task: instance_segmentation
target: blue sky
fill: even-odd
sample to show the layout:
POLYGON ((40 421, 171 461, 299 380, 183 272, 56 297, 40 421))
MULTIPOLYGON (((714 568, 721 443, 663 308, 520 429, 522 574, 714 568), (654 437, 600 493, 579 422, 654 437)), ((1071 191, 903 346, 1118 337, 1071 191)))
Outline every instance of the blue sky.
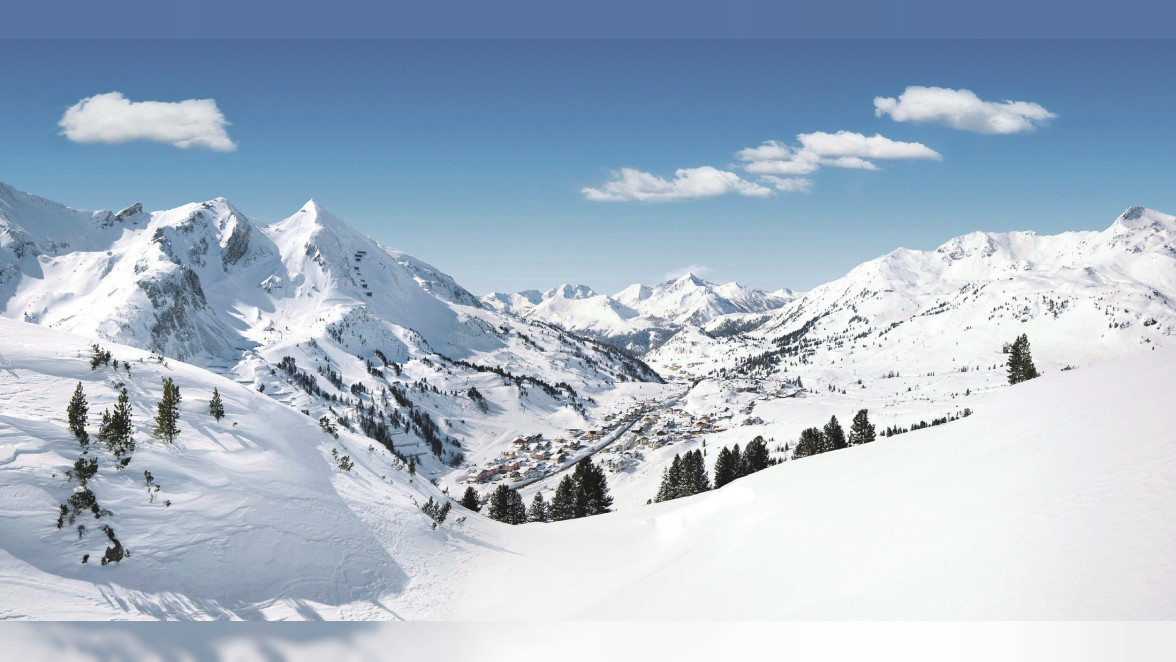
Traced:
POLYGON ((1176 214, 1176 47, 1172 41, 690 41, 0 42, 0 181, 81 208, 119 208, 139 200, 153 210, 224 195, 246 213, 269 223, 289 215, 311 196, 367 235, 433 263, 477 294, 577 282, 609 294, 632 282, 654 282, 694 264, 710 279, 774 288, 808 289, 899 246, 927 249, 970 230, 1031 229, 1041 233, 1104 228, 1127 206, 1140 204, 1176 214), (770 187, 736 155, 770 140, 797 147, 799 134, 841 131, 919 144, 940 159, 873 159, 878 170, 825 167, 806 175, 810 190, 762 197, 733 194, 665 202, 602 202, 586 198, 583 189, 604 187, 616 169, 631 168, 670 180, 677 169, 711 166, 752 185, 770 187), (133 102, 214 99, 235 151, 140 140, 113 144, 74 142, 57 126, 67 109, 87 97, 117 91, 133 102), (910 85, 971 90, 983 101, 1033 103, 1054 115, 1031 130, 998 134, 876 115, 874 97, 898 98, 910 85))

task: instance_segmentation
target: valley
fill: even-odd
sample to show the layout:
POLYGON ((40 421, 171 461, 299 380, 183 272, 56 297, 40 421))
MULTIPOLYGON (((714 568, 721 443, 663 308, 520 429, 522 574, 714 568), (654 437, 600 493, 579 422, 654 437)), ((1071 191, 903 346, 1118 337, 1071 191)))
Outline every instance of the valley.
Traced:
POLYGON ((1176 216, 1131 207, 1102 232, 968 234, 930 251, 895 250, 807 293, 713 284, 691 274, 607 296, 580 285, 477 297, 437 268, 358 233, 314 201, 272 225, 252 220, 223 198, 167 210, 80 211, 0 184, 0 455, 2 618, 218 619, 911 618, 1171 618, 1176 608, 1164 584, 1175 492, 1176 451, 1165 420, 1176 353, 1176 216), (503 485, 550 503, 584 458, 601 468, 612 500, 609 514, 512 526, 489 517, 491 495, 503 485), (708 480, 719 475, 718 459, 757 440, 767 446, 766 463, 720 488, 654 503, 675 459, 697 454, 708 480), (100 438, 100 409, 126 407, 136 444, 129 456, 107 441, 86 445, 65 420, 75 388, 90 398, 89 435, 100 438), (838 421, 845 430, 863 411, 879 434, 873 441, 807 457, 796 451, 806 432, 838 421), (171 444, 149 431, 167 378, 180 388, 179 433, 171 444), (1010 343, 1023 333, 1031 343, 1038 379, 1009 385, 1010 343), (209 415, 214 389, 224 399, 224 419, 209 415), (476 512, 457 503, 469 487, 481 503, 476 512), (84 485, 77 472, 91 459, 97 468, 84 485))

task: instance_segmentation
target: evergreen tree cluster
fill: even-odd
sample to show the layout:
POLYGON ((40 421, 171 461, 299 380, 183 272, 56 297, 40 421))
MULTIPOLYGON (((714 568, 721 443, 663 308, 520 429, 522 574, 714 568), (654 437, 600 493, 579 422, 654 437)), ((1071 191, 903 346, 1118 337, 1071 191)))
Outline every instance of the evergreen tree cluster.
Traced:
POLYGON ((1032 360, 1027 334, 1020 334, 1010 347, 1007 364, 1008 372, 1008 379, 1010 384, 1016 384, 1040 376, 1032 360))
POLYGON ((773 339, 776 349, 738 361, 734 369, 735 374, 745 375, 758 371, 770 373, 776 370, 783 359, 790 356, 795 357, 800 357, 807 353, 811 353, 821 342, 807 337, 819 320, 829 313, 824 313, 808 320, 800 328, 773 339))
POLYGON ((527 519, 526 508, 519 493, 504 484, 499 484, 489 501, 489 517, 498 521, 514 525, 526 523, 527 519))
POLYGON ((884 437, 888 437, 912 431, 940 425, 966 417, 970 416, 973 412, 970 408, 965 408, 960 412, 956 413, 934 418, 929 424, 926 420, 922 420, 907 427, 894 426, 890 426, 884 429, 880 434, 884 437))
POLYGON ((482 413, 486 413, 488 410, 488 404, 481 392, 476 388, 471 386, 467 391, 467 395, 469 398, 482 413))
MULTIPOLYGON (((490 498, 488 515, 493 519, 511 524, 556 521, 585 517, 610 512, 613 500, 609 493, 605 472, 586 457, 579 461, 571 474, 565 475, 558 485, 550 503, 545 502, 541 494, 537 493, 528 511, 518 492, 501 483, 490 498)), ((462 499, 462 505, 473 510, 477 510, 477 496, 472 488, 468 488, 462 499)))
POLYGON ((762 436, 756 436, 742 451, 737 443, 733 448, 724 447, 720 450, 716 459, 715 470, 715 490, 741 477, 763 470, 774 463, 770 458, 767 443, 762 436))
POLYGON ((443 523, 452 507, 452 504, 447 498, 443 504, 435 500, 430 496, 429 500, 419 508, 433 520, 431 528, 435 530, 437 526, 443 523))
POLYGON ((565 395, 574 400, 578 398, 578 394, 569 384, 562 382, 552 385, 544 380, 527 375, 516 375, 498 366, 486 366, 472 363, 462 360, 451 359, 442 355, 443 359, 455 365, 480 372, 489 372, 499 375, 507 385, 513 384, 530 384, 537 387, 552 398, 559 399, 565 395))
MULTIPOLYGON (((96 458, 79 457, 65 474, 71 480, 76 480, 79 485, 64 504, 60 504, 56 524, 59 530, 68 522, 72 526, 81 513, 88 511, 97 519, 112 514, 99 506, 95 494, 87 485, 98 473, 98 463, 96 458)), ((121 390, 113 415, 109 410, 104 411, 101 425, 97 438, 120 460, 115 466, 119 469, 126 467, 130 460, 129 454, 134 451, 135 445, 130 436, 132 431, 131 412, 126 387, 121 390)), ((79 381, 67 409, 67 418, 71 431, 85 450, 88 446, 88 434, 85 429, 88 412, 88 408, 82 385, 79 381)), ((106 549, 100 564, 116 563, 131 555, 117 539, 110 526, 102 526, 103 530, 111 543, 106 549)), ((93 345, 97 360, 92 359, 92 369, 110 360, 110 354, 93 345)), ((77 525, 78 538, 85 534, 85 525, 77 525)), ((88 562, 89 554, 83 556, 83 563, 88 562)))
MULTIPOLYGON (((696 494, 712 489, 704 464, 702 451, 697 449, 682 456, 676 455, 668 468, 664 470, 661 485, 653 501, 661 502, 696 494)), ((714 489, 718 489, 736 479, 762 470, 776 463, 770 457, 767 443, 762 436, 756 436, 742 451, 737 443, 733 448, 724 447, 719 451, 715 464, 714 489)))
POLYGON ((692 495, 711 490, 710 480, 706 470, 701 450, 688 451, 684 456, 676 454, 668 468, 664 470, 660 487, 654 502, 661 502, 692 495))
POLYGON ((91 478, 97 474, 97 459, 93 458, 87 459, 83 457, 79 457, 75 462, 72 469, 66 471, 67 478, 77 481, 80 486, 85 487, 91 478))
POLYGON ((340 438, 336 427, 330 420, 329 417, 324 415, 319 420, 320 429, 325 433, 336 439, 340 438))
POLYGON ((875 426, 869 422, 867 409, 861 409, 854 417, 848 438, 835 415, 823 428, 810 428, 803 430, 793 453, 794 460, 805 457, 861 444, 873 442, 876 438, 875 426))
POLYGON ((98 344, 92 344, 91 347, 93 353, 90 360, 90 364, 91 370, 94 370, 101 365, 109 365, 113 354, 107 350, 102 349, 98 344))

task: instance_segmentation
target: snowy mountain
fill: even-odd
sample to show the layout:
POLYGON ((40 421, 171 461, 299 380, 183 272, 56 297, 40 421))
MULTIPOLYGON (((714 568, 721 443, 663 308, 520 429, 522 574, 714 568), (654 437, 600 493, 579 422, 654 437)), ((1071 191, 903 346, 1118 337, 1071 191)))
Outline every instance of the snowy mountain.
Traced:
POLYGON ((136 204, 118 213, 80 211, 0 185, 0 310, 3 316, 149 350, 216 370, 318 416, 329 413, 345 425, 355 425, 406 455, 423 455, 424 469, 442 470, 442 463, 458 464, 462 457, 526 431, 591 425, 594 394, 612 389, 617 381, 660 381, 651 369, 611 348, 538 321, 528 322, 486 308, 447 275, 421 261, 362 236, 313 200, 287 219, 268 226, 253 223, 224 198, 149 214, 136 204))
MULTIPOLYGON (((342 429, 335 439, 293 408, 203 369, 122 345, 106 345, 120 365, 90 367, 89 339, 30 324, 0 319, 0 586, 0 619, 641 619, 846 618, 879 619, 1173 619, 1176 615, 1171 543, 1176 530, 1176 445, 1172 445, 1167 405, 1176 387, 1176 353, 1173 348, 1087 366, 989 392, 972 401, 977 413, 959 421, 772 467, 705 494, 583 519, 517 526, 501 524, 456 506, 436 529, 418 506, 447 497, 370 440, 342 429), (137 447, 124 470, 97 440, 84 453, 65 421, 66 404, 79 381, 89 401, 89 431, 125 385, 133 414, 137 447), (180 433, 170 445, 147 434, 164 377, 181 389, 180 433), (97 473, 86 484, 100 508, 96 519, 86 510, 57 528, 58 505, 83 489, 67 472, 79 457, 97 460, 97 473), (103 525, 129 555, 104 566, 99 560, 112 543, 103 525), (207 411, 213 387, 223 397, 226 417, 217 422, 207 411)), ((824 398, 775 401, 780 413, 803 407, 814 417, 824 398)), ((858 404, 829 397, 840 408, 858 404)))
POLYGON ((811 290, 771 313, 716 320, 707 326, 707 334, 673 339, 646 358, 656 367, 691 365, 695 374, 724 369, 742 374, 769 374, 815 368, 838 370, 843 381, 895 371, 926 373, 1003 363, 1002 345, 1025 332, 1039 353, 1058 366, 1133 353, 1167 341, 1176 331, 1176 217, 1135 206, 1124 213, 1106 230, 1045 236, 1030 232, 974 233, 950 240, 933 251, 899 250, 861 265, 842 278, 811 290))
POLYGON ((404 617, 422 617, 434 608, 445 587, 437 582, 450 574, 470 544, 449 529, 435 530, 418 505, 446 497, 426 479, 413 477, 392 452, 342 428, 335 439, 323 431, 316 420, 255 390, 200 368, 123 345, 104 345, 117 363, 90 367, 90 339, 39 326, 0 318, 0 500, 4 505, 0 536, 0 618, 103 619, 226 619, 389 618, 389 608, 404 617), (98 422, 125 386, 128 393, 136 446, 125 469, 97 439, 98 422), (150 435, 163 378, 172 379, 181 391, 179 433, 170 445, 150 435), (84 486, 97 501, 99 518, 84 509, 57 528, 58 506, 84 490, 76 475, 66 475, 77 459, 95 460, 96 473, 84 486), (81 447, 65 421, 66 405, 80 382, 89 405, 89 447, 81 447), (103 526, 129 555, 117 562, 101 563, 105 550, 114 547, 103 526), (224 418, 216 421, 208 411, 214 387, 224 403, 224 418))
POLYGON ((1027 232, 972 233, 929 251, 896 250, 804 295, 754 293, 689 277, 604 297, 581 285, 477 299, 438 269, 358 234, 314 201, 275 225, 259 225, 223 198, 164 211, 83 212, 0 185, 0 573, 1 618, 950 618, 1174 618, 1170 544, 1176 512, 1176 459, 1166 407, 1176 386, 1176 217, 1141 208, 1130 208, 1105 231, 1042 236, 1027 232), (445 501, 476 467, 501 471, 474 484, 483 497, 501 483, 549 498, 569 462, 590 453, 607 469, 616 513, 578 520, 509 527, 457 506, 437 528, 419 506, 445 501), (699 449, 712 476, 719 449, 763 437, 779 464, 704 494, 648 505, 672 456, 699 449), (83 449, 66 424, 65 408, 79 381, 90 402, 89 434, 125 386, 138 446, 125 469, 98 441, 83 449), (914 431, 814 457, 791 459, 799 433, 837 416, 844 426, 863 409, 878 427, 914 431), (641 334, 663 329, 675 335, 645 356, 669 384, 643 363, 585 336, 623 331, 625 323, 641 334), (147 434, 166 377, 181 389, 180 434, 172 445, 147 434), (1027 333, 1042 378, 1009 387, 1002 345, 1027 333), (99 504, 57 527, 58 505, 85 497, 74 461, 96 459, 98 472, 86 485, 99 504), (225 419, 208 414, 214 387, 224 399, 225 419), (118 363, 91 365, 94 341, 118 363), (104 566, 99 559, 114 545, 131 555, 104 566), (521 461, 546 474, 505 477, 521 461))
POLYGON ((635 284, 612 296, 597 294, 586 286, 565 284, 541 294, 535 289, 512 294, 492 293, 480 299, 483 304, 494 309, 555 324, 574 332, 594 337, 636 354, 641 354, 659 346, 684 326, 705 324, 721 316, 740 313, 761 313, 778 308, 793 297, 790 289, 769 293, 732 282, 720 285, 707 282, 689 273, 677 279, 653 286, 635 284))
POLYGON ((703 325, 723 315, 739 313, 761 313, 779 308, 793 298, 791 290, 782 290, 770 293, 733 282, 725 284, 710 283, 689 272, 677 279, 652 286, 636 284, 630 286, 613 296, 616 300, 646 315, 665 319, 679 325, 703 325))

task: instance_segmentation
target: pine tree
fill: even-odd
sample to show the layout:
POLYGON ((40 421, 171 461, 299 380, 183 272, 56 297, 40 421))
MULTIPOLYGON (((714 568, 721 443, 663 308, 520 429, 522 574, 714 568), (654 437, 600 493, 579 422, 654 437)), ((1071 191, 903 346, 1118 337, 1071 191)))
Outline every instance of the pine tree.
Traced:
POLYGON ((862 409, 857 412, 852 422, 848 442, 850 446, 858 445, 874 441, 876 437, 875 430, 875 426, 869 422, 867 409, 862 409))
POLYGON ((129 403, 129 397, 125 386, 121 391, 113 413, 108 410, 104 411, 98 437, 110 452, 120 459, 126 456, 135 450, 135 444, 132 437, 132 415, 129 403))
POLYGON ((676 453, 670 465, 671 466, 663 471, 663 479, 661 487, 656 498, 659 502, 671 500, 677 498, 681 495, 683 481, 682 474, 682 458, 676 453))
POLYGON ((738 477, 738 470, 734 463, 733 455, 728 448, 724 447, 719 451, 716 461, 714 471, 714 488, 718 489, 734 480, 738 477))
POLYGON ((1012 343, 1007 364, 1008 370, 1008 379, 1010 384, 1016 384, 1040 376, 1032 360, 1027 334, 1022 334, 1012 343))
POLYGON ((225 415, 222 401, 218 391, 215 387, 214 390, 213 395, 209 403, 209 413, 219 422, 225 415))
POLYGON ((792 456, 795 460, 796 459, 818 454, 822 452, 824 443, 822 430, 814 427, 803 430, 792 456))
POLYGON ((88 409, 81 382, 79 381, 67 409, 67 416, 70 429, 79 441, 80 445, 84 448, 88 447, 89 439, 85 426, 87 421, 88 409))
POLYGON ((179 411, 178 406, 182 398, 178 388, 171 378, 166 378, 163 383, 163 397, 157 406, 157 414, 155 418, 156 426, 153 431, 153 435, 169 443, 173 442, 175 437, 180 433, 178 426, 179 411))
POLYGON ((512 491, 506 484, 499 484, 490 499, 488 514, 492 519, 503 522, 507 522, 510 517, 511 500, 510 495, 512 491))
POLYGON ((536 492, 526 519, 530 522, 548 522, 547 505, 541 493, 536 492))
POLYGON ((743 453, 741 465, 742 475, 748 475, 766 469, 770 464, 769 452, 766 441, 761 436, 757 436, 748 444, 743 453))
POLYGON ((476 492, 472 486, 467 486, 467 487, 460 501, 460 505, 474 512, 478 512, 480 508, 479 498, 476 492))
POLYGON ((558 485, 549 506, 549 516, 552 521, 558 521, 572 519, 575 515, 574 503, 575 499, 575 484, 571 476, 565 475, 558 485))
POLYGON ((823 432, 823 452, 842 449, 847 447, 847 442, 844 431, 834 415, 824 427, 823 432))
POLYGON ((572 477, 575 489, 573 504, 574 517, 585 517, 609 512, 613 501, 608 491, 606 477, 603 471, 588 458, 584 457, 577 464, 572 477))
POLYGON ((664 468, 659 490, 654 499, 655 502, 662 502, 672 500, 675 496, 678 487, 674 485, 670 475, 669 468, 664 468))
POLYGON ((683 462, 683 483, 682 496, 689 496, 707 491, 711 489, 709 477, 707 474, 701 450, 694 450, 687 453, 683 462))
POLYGON ((507 523, 514 525, 523 524, 527 523, 527 510, 521 496, 516 490, 510 489, 508 497, 508 508, 507 523))
POLYGON ((1023 347, 1020 336, 1009 347, 1007 364, 1007 377, 1010 385, 1016 384, 1023 380, 1021 378, 1023 362, 1023 347))

